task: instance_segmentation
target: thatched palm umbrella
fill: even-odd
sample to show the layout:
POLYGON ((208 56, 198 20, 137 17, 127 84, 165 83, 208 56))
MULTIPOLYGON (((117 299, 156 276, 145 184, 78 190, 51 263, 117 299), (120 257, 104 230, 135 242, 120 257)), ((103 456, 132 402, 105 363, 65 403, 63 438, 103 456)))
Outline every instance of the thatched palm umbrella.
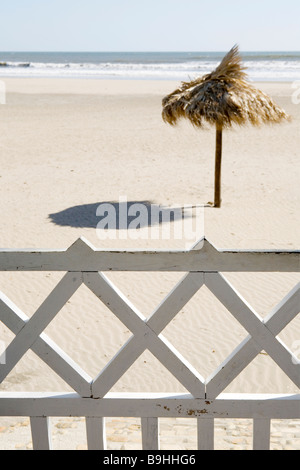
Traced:
POLYGON ((242 125, 248 123, 256 126, 265 123, 276 123, 289 118, 285 111, 279 108, 266 94, 252 86, 247 80, 247 76, 238 51, 238 46, 234 46, 227 54, 215 70, 209 74, 189 82, 182 82, 181 87, 165 97, 162 102, 163 108, 162 114, 163 120, 174 126, 181 117, 188 118, 195 127, 202 128, 205 121, 216 126, 215 180, 214 207, 221 207, 221 166, 222 144, 222 129, 230 127, 234 124, 242 125))

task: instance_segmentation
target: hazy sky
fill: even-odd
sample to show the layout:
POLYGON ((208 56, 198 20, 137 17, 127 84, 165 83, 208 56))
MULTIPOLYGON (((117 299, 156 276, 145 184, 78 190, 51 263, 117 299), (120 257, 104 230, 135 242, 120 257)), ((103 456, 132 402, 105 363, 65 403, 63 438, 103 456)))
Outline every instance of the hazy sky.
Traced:
POLYGON ((241 50, 300 50, 300 0, 135 0, 0 0, 0 50, 5 51, 204 51, 226 51, 238 42, 241 50))

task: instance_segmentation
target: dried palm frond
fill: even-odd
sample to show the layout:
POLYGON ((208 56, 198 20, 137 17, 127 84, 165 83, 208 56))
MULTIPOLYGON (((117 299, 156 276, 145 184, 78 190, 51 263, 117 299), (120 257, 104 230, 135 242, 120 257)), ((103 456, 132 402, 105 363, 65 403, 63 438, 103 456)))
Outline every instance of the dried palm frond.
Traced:
POLYGON ((234 46, 223 59, 213 72, 189 82, 182 82, 181 87, 164 98, 162 103, 163 107, 162 116, 165 122, 174 125, 182 117, 188 118, 195 127, 202 127, 204 121, 222 127, 230 127, 234 124, 242 125, 248 122, 254 125, 271 122, 279 122, 284 119, 290 119, 285 111, 278 107, 269 96, 252 86, 246 79, 245 68, 242 64, 238 49, 238 46, 234 46))
POLYGON ((243 125, 248 123, 257 126, 263 123, 277 123, 290 118, 285 111, 275 104, 271 98, 261 91, 252 86, 247 80, 247 76, 236 44, 227 54, 215 70, 204 76, 189 82, 182 82, 181 86, 162 100, 163 109, 162 114, 163 120, 174 126, 180 118, 187 118, 195 126, 201 128, 205 121, 216 126, 215 178, 215 190, 214 207, 221 207, 221 167, 222 145, 222 129, 230 127, 234 124, 243 125))

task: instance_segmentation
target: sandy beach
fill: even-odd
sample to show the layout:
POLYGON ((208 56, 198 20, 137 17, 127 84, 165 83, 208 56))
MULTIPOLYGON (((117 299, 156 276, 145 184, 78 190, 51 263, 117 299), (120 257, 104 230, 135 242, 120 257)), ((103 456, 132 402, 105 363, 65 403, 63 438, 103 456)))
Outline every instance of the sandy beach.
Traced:
MULTIPOLYGON (((96 215, 97 207, 104 202, 116 205, 124 197, 130 202, 153 204, 165 207, 204 204, 213 199, 215 132, 211 127, 199 132, 185 121, 173 128, 163 122, 161 115, 161 99, 178 86, 178 82, 153 80, 4 79, 6 87, 6 105, 0 105, 0 211, 1 221, 0 248, 21 248, 66 249, 82 235, 97 248, 183 248, 187 240, 117 239, 98 239, 96 228, 99 219, 96 215)), ((293 117, 291 122, 271 126, 234 128, 223 133, 222 205, 220 209, 204 207, 204 229, 206 238, 219 248, 254 249, 300 249, 299 187, 300 105, 292 102, 292 83, 262 82, 255 85, 266 92, 293 117)), ((81 287, 47 328, 45 332, 93 377, 105 366, 131 334, 85 287, 81 287)), ((203 376, 207 377, 248 334, 243 328, 210 293, 204 286, 162 333, 203 376)), ((299 281, 298 273, 271 274, 234 273, 226 275, 260 316, 265 317, 299 281)), ((145 316, 149 315, 181 277, 183 273, 110 273, 109 277, 145 316)), ((63 273, 0 273, 0 290, 30 317, 61 278, 63 273)), ((263 351, 224 392, 240 393, 299 393, 298 388, 263 351)), ((111 391, 146 392, 185 392, 184 388, 150 353, 145 352, 117 383, 111 391)), ((0 391, 70 391, 69 387, 29 350, 0 387, 0 391)), ((294 353, 300 337, 300 320, 299 315, 278 335, 294 353)), ((14 335, 0 322, 0 339, 8 345, 14 335)), ((7 448, 10 434, 2 431, 0 419, 0 448, 7 448)), ((299 435, 290 446, 300 448, 299 435)), ((6 419, 3 428, 8 426, 6 419)))

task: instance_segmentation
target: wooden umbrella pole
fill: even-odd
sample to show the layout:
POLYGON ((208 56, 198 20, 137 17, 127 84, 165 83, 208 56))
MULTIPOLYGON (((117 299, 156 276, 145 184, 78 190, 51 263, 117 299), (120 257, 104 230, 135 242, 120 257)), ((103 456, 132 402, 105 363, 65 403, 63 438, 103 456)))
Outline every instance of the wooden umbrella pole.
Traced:
POLYGON ((222 126, 217 125, 216 130, 216 142, 215 163, 215 177, 214 198, 214 206, 216 207, 220 207, 221 205, 221 168, 222 146, 222 126))

